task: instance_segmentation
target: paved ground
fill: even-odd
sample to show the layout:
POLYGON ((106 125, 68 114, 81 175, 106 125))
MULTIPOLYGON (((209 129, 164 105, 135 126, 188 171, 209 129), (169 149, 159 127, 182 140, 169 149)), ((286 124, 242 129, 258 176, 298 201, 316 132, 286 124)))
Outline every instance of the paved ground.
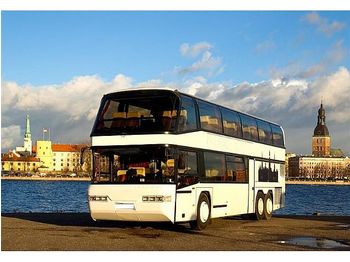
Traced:
POLYGON ((89 214, 83 213, 31 213, 29 214, 2 214, 1 224, 1 247, 2 251, 15 250, 120 250, 170 250, 183 251, 188 250, 197 251, 208 250, 212 251, 229 250, 235 251, 244 250, 350 250, 350 217, 298 217, 286 216, 274 217, 269 221, 261 221, 245 220, 238 217, 230 218, 215 219, 207 229, 200 232, 191 230, 187 224, 173 225, 169 223, 136 223, 104 222, 96 223, 91 220, 89 214), (288 241, 295 237, 303 237, 289 243, 288 241))

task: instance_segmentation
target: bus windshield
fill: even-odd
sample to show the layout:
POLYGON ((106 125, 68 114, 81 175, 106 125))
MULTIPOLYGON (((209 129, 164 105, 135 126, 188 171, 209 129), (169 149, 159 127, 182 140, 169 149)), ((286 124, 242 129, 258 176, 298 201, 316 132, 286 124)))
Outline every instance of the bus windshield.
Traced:
POLYGON ((152 92, 145 90, 144 91, 124 92, 112 94, 105 96, 101 103, 100 109, 94 126, 92 134, 100 134, 104 135, 113 134, 127 134, 174 131, 177 117, 177 111, 179 100, 177 96, 173 93, 162 90, 158 91, 152 90, 152 92))
POLYGON ((174 168, 175 162, 173 149, 163 146, 144 146, 140 147, 136 147, 100 148, 96 148, 93 152, 93 183, 133 184, 171 184, 175 183, 174 176, 174 168))

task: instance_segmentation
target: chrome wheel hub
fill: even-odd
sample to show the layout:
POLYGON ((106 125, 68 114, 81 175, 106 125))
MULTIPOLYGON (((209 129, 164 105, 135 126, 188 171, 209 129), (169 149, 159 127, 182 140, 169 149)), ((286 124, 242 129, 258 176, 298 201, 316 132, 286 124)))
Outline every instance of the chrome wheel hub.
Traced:
POLYGON ((259 215, 262 215, 263 213, 264 207, 264 203, 262 198, 259 198, 258 203, 258 211, 259 215))
POLYGON ((203 201, 200 206, 200 219, 202 223, 204 223, 208 220, 209 216, 209 207, 207 203, 203 201))

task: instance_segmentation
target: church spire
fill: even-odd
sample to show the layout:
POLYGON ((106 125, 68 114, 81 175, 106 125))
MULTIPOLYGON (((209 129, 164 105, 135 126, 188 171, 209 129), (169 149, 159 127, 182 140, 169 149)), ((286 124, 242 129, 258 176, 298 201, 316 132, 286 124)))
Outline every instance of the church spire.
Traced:
POLYGON ((325 113, 325 109, 323 108, 323 104, 321 99, 321 104, 319 109, 318 112, 318 124, 321 125, 325 125, 325 117, 326 119, 325 113))
POLYGON ((319 108, 318 112, 318 116, 317 125, 314 131, 314 136, 329 136, 329 132, 327 127, 326 124, 326 115, 325 110, 323 106, 323 101, 321 100, 320 108, 319 108))
POLYGON ((23 137, 28 138, 30 139, 31 137, 30 126, 30 122, 29 115, 26 115, 26 123, 25 136, 23 137))
POLYGON ((27 154, 31 155, 32 153, 32 144, 30 128, 30 122, 29 115, 26 115, 26 127, 24 137, 24 151, 28 153, 27 154))

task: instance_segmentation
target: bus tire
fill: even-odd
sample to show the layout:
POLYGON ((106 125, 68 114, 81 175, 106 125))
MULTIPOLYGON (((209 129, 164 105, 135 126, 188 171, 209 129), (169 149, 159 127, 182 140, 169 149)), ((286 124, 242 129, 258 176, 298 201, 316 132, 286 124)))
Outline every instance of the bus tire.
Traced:
POLYGON ((196 220, 192 221, 190 221, 190 225, 192 229, 197 230, 204 230, 210 222, 211 211, 210 206, 210 202, 208 197, 207 194, 203 193, 201 193, 198 201, 197 208, 197 216, 196 220))
POLYGON ((263 219, 268 220, 270 220, 272 216, 273 206, 273 200, 272 196, 270 192, 269 192, 265 195, 264 202, 264 206, 263 219))
POLYGON ((264 214, 265 206, 264 202, 265 196, 263 193, 264 192, 259 191, 257 194, 256 198, 255 209, 255 216, 257 220, 261 220, 264 219, 264 214))

